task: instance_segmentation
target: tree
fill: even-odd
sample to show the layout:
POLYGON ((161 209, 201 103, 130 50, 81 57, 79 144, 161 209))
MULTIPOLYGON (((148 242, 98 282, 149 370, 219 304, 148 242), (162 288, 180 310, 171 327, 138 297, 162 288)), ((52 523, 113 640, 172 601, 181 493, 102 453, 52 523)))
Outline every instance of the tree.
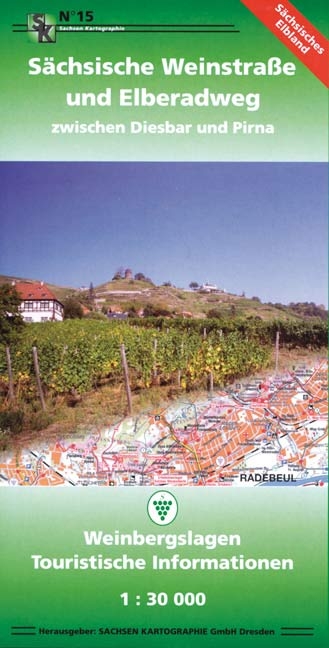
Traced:
POLYGON ((148 303, 147 303, 144 308, 144 317, 165 317, 170 316, 172 315, 171 311, 167 308, 165 304, 161 304, 161 303, 156 305, 148 303))
POLYGON ((144 274, 140 272, 139 272, 134 275, 134 279, 140 281, 145 281, 145 279, 146 279, 144 274))
POLYGON ((93 308, 94 307, 95 297, 95 292, 93 284, 93 282, 90 282, 88 297, 89 302, 91 307, 93 308))
POLYGON ((2 284, 0 287, 0 341, 2 344, 9 345, 19 334, 24 326, 24 322, 19 310, 22 300, 14 286, 7 284, 2 284))
POLYGON ((118 280, 124 278, 125 268, 124 270, 123 266, 120 266, 116 271, 114 275, 113 276, 112 280, 118 280))
POLYGON ((221 312, 219 308, 213 308, 208 311, 207 316, 209 318, 217 318, 219 319, 223 317, 223 313, 221 312))
POLYGON ((66 298, 63 302, 64 310, 64 319, 74 319, 79 318, 80 320, 83 316, 83 310, 81 304, 75 297, 71 296, 66 298))
POLYGON ((107 316, 103 312, 91 311, 85 315, 85 319, 92 320, 97 320, 106 321, 108 320, 107 316))
POLYGON ((199 284, 195 281, 191 281, 193 282, 190 282, 189 286, 191 289, 195 289, 199 288, 199 284))

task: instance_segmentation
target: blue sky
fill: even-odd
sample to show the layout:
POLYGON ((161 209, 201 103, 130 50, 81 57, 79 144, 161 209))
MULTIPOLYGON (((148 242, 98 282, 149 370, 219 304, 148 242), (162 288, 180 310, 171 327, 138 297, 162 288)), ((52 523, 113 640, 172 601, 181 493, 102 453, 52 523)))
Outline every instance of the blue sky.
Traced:
POLYGON ((32 278, 63 285, 77 286, 102 283, 111 278, 118 267, 123 266, 151 277, 155 283, 170 281, 179 287, 187 287, 190 281, 213 282, 233 293, 257 296, 264 301, 311 301, 327 304, 327 246, 328 182, 326 165, 321 163, 37 163, 14 163, 0 163, 2 236, 0 246, 0 273, 32 278))

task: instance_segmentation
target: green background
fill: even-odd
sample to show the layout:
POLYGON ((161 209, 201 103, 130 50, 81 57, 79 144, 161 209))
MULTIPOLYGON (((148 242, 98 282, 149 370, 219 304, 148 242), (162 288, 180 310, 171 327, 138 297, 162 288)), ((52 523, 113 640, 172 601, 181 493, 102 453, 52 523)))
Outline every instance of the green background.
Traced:
MULTIPOLYGON (((327 111, 328 93, 326 87, 238 0, 216 2, 212 0, 155 2, 148 0, 138 3, 132 0, 105 2, 97 0, 87 4, 66 3, 17 0, 2 7, 0 35, 3 91, 2 96, 1 143, 0 160, 217 160, 322 161, 327 159, 327 111), (32 11, 46 12, 58 18, 59 10, 77 10, 93 9, 96 23, 124 24, 149 23, 199 24, 232 23, 240 30, 240 34, 159 34, 57 33, 57 44, 33 43, 26 33, 12 33, 12 23, 24 23, 26 14, 32 11), (114 100, 112 107, 67 107, 66 92, 100 92, 111 86, 114 96, 120 87, 126 88, 143 86, 154 92, 197 92, 206 87, 215 92, 261 92, 261 108, 253 113, 245 108, 120 108, 114 100), (274 123, 276 135, 197 135, 193 132, 190 136, 128 135, 51 135, 50 126, 53 122, 93 122, 97 119, 106 123, 123 123, 128 127, 131 120, 161 123, 167 119, 175 123, 219 123, 236 120, 252 123, 274 123), (216 61, 234 60, 265 61, 273 55, 296 63, 297 71, 295 77, 187 77, 164 77, 160 65, 161 57, 184 57, 188 60, 197 60, 200 56, 216 61), (135 61, 152 61, 158 71, 151 77, 52 77, 28 75, 28 60, 33 57, 54 56, 56 60, 64 60, 70 55, 81 61, 100 56, 105 60, 117 61, 130 55, 135 61)), ((298 0, 297 7, 323 33, 328 36, 328 8, 322 0, 298 0)))
MULTIPOLYGON (((172 489, 179 502, 179 515, 169 528, 156 527, 148 518, 146 508, 152 489, 98 489, 4 488, 0 490, 1 532, 1 611, 0 648, 19 648, 81 646, 151 646, 243 646, 258 645, 324 648, 327 644, 327 495, 325 489, 307 488, 206 489, 172 489), (220 550, 223 557, 236 553, 254 557, 292 557, 295 562, 294 572, 206 571, 133 571, 78 572, 33 571, 31 553, 55 556, 109 554, 109 548, 84 547, 82 533, 84 529, 130 532, 135 528, 142 533, 183 533, 190 528, 199 533, 240 533, 242 547, 220 550), (118 626, 274 628, 276 636, 261 637, 208 636, 202 637, 103 636, 48 637, 22 638, 10 636, 10 626, 19 624, 49 627, 93 627, 118 626), (151 607, 131 605, 123 607, 119 594, 125 590, 144 599, 146 592, 205 591, 208 605, 199 608, 151 607), (315 638, 278 637, 280 625, 315 626, 315 638)), ((16 0, 1 7, 0 37, 2 77, 0 160, 97 160, 320 161, 327 160, 327 91, 324 85, 287 50, 238 0, 216 3, 212 0, 153 3, 149 0, 105 3, 99 0, 84 4, 16 0), (114 61, 129 56, 139 61, 150 60, 158 67, 162 57, 183 57, 193 61, 204 55, 208 60, 266 60, 273 55, 297 63, 296 77, 196 77, 165 78, 160 74, 144 78, 28 77, 28 58, 52 56, 61 61, 70 55, 85 61, 97 56, 114 61), (65 92, 115 90, 131 86, 145 86, 151 91, 200 91, 205 86, 216 92, 260 92, 262 104, 258 113, 239 109, 170 109, 68 108, 65 104, 65 92), (12 23, 23 23, 28 12, 44 12, 55 15, 61 10, 94 10, 96 23, 235 23, 241 34, 58 34, 55 46, 33 43, 26 34, 12 33, 12 23), (51 122, 80 121, 124 122, 146 119, 151 122, 219 123, 226 119, 275 124, 276 136, 95 136, 89 135, 51 136, 51 122)), ((322 0, 298 0, 296 7, 328 37, 328 9, 322 0)), ((153 553, 166 556, 176 553, 155 549, 122 548, 115 551, 149 559, 153 553)), ((216 556, 217 551, 178 548, 182 556, 216 556)))
POLYGON ((326 621, 327 600, 326 489, 282 487, 261 489, 183 488, 169 489, 177 497, 179 508, 177 518, 170 526, 163 528, 152 523, 147 514, 147 502, 153 489, 152 488, 91 489, 11 488, 0 490, 0 503, 2 514, 1 562, 3 572, 1 580, 2 595, 0 646, 7 648, 86 646, 153 646, 158 645, 191 646, 248 646, 257 643, 272 646, 300 646, 302 640, 309 647, 324 648, 327 636, 326 621), (275 629, 275 636, 254 637, 214 636, 198 637, 106 636, 86 637, 10 637, 10 625, 33 625, 45 627, 161 627, 238 627, 275 629), (179 547, 172 551, 159 547, 127 547, 85 546, 83 530, 103 530, 106 534, 117 530, 128 533, 136 529, 141 533, 185 533, 190 527, 196 533, 241 534, 241 547, 220 547, 212 551, 201 547, 179 547), (293 558, 294 571, 153 571, 150 567, 151 554, 168 557, 176 553, 184 557, 228 557, 242 554, 246 557, 293 558), (147 568, 143 571, 75 571, 33 570, 31 554, 53 557, 70 557, 75 553, 84 556, 101 553, 105 556, 126 554, 147 559, 147 568), (178 591, 206 592, 207 604, 203 607, 176 607, 171 603, 164 607, 146 607, 143 603, 147 591, 174 593, 178 591), (315 626, 315 636, 306 638, 280 637, 280 626, 315 626), (131 604, 125 608, 120 598, 122 592, 130 592, 131 604), (141 607, 136 606, 133 598, 141 594, 141 607))

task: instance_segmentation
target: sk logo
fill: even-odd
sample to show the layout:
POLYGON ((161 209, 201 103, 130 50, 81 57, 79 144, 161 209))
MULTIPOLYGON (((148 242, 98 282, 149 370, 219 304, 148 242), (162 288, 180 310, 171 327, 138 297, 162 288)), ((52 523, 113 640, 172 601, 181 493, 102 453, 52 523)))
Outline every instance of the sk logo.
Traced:
POLYGON ((161 526, 168 525, 176 518, 178 510, 178 504, 176 498, 172 494, 167 491, 161 490, 152 495, 148 502, 147 509, 150 519, 156 524, 161 526))
POLYGON ((30 34, 32 38, 40 43, 52 43, 56 42, 56 25, 54 19, 50 16, 46 14, 38 13, 34 13, 27 16, 28 20, 27 30, 30 34))

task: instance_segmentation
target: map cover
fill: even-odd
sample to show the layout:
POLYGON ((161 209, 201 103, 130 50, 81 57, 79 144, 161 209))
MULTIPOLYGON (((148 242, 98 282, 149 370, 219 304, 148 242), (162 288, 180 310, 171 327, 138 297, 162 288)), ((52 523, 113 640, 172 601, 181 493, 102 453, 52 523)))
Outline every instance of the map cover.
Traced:
POLYGON ((1 34, 2 84, 1 154, 0 397, 0 562, 1 584, 0 646, 4 648, 129 647, 154 646, 247 648, 255 645, 324 648, 328 641, 328 599, 327 272, 329 27, 327 6, 321 0, 286 2, 253 0, 123 3, 94 0, 89 4, 17 1, 2 7, 1 34))

